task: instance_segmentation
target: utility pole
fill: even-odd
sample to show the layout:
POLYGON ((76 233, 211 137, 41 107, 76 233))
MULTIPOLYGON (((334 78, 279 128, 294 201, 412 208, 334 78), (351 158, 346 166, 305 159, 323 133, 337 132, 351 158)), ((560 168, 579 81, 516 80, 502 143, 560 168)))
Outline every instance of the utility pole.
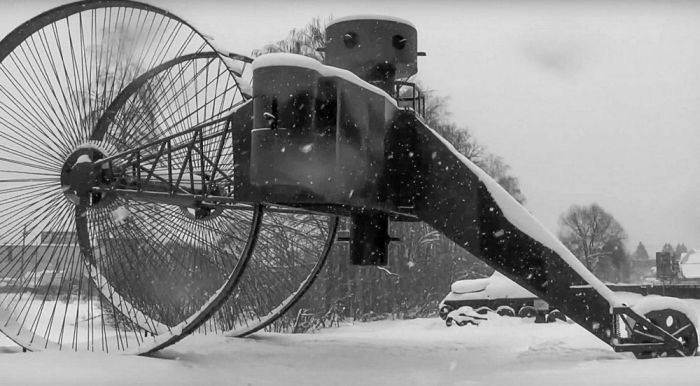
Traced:
POLYGON ((22 275, 24 275, 25 268, 24 263, 25 242, 26 236, 26 225, 25 223, 23 227, 22 238, 22 248, 20 252, 21 266, 22 275))

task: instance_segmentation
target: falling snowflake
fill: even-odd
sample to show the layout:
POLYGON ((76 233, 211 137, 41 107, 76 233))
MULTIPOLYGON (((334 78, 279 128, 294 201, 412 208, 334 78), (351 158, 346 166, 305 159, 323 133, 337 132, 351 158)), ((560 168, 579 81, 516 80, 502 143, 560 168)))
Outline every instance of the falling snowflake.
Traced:
POLYGON ((301 147, 300 146, 300 151, 304 153, 308 153, 312 150, 313 146, 313 143, 308 143, 310 144, 305 145, 301 147))
POLYGON ((118 224, 122 224, 129 218, 131 214, 129 210, 125 206, 121 206, 111 212, 114 222, 118 224))

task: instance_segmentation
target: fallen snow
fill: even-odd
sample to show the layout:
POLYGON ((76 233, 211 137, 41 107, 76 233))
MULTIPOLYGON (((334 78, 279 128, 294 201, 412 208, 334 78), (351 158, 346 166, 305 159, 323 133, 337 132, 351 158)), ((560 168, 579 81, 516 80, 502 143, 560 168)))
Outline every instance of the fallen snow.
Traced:
POLYGON ((0 383, 7 385, 249 385, 576 385, 697 385, 700 374, 700 358, 667 358, 641 361, 626 353, 617 353, 577 325, 560 322, 549 324, 534 324, 533 319, 491 317, 478 326, 448 327, 438 318, 349 324, 312 334, 291 335, 262 333, 243 339, 196 335, 160 353, 158 358, 82 353, 22 353, 5 341, 0 341, 0 383))
POLYGON ((269 67, 287 66, 292 67, 300 67, 315 71, 322 77, 335 77, 346 81, 353 84, 362 89, 365 89, 385 98, 387 103, 392 104, 398 108, 397 102, 390 95, 380 88, 366 82, 353 73, 347 70, 335 67, 325 65, 315 59, 303 55, 284 53, 268 53, 260 56, 253 61, 252 66, 253 71, 260 68, 269 67))
POLYGON ((452 283, 450 288, 452 293, 461 294, 469 293, 478 292, 484 291, 491 281, 490 277, 486 278, 472 279, 459 280, 452 283))
POLYGON ((651 311, 656 310, 661 310, 669 308, 679 311, 687 315, 696 328, 700 328, 700 300, 696 299, 684 299, 654 295, 643 296, 637 293, 625 292, 616 292, 620 300, 626 305, 630 307, 633 311, 642 316, 651 311))
POLYGON ((415 29, 415 25, 411 22, 407 20, 400 18, 392 16, 372 14, 366 14, 362 15, 352 15, 335 19, 329 23, 329 26, 343 22, 359 20, 375 20, 390 21, 407 25, 411 26, 415 29))
POLYGON ((447 295, 446 300, 490 299, 527 298, 535 298, 536 296, 529 291, 523 288, 497 271, 493 271, 495 272, 488 278, 466 280, 461 280, 454 282, 451 286, 451 293, 447 295))
POLYGON ((111 212, 113 220, 116 224, 120 225, 122 224, 130 217, 131 213, 127 207, 125 206, 119 206, 119 207, 115 209, 111 212))

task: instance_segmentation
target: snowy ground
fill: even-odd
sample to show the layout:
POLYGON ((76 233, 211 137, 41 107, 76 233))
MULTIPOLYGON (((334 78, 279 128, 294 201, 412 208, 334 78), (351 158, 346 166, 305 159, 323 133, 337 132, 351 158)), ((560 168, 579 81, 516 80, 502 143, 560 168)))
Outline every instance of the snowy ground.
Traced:
POLYGON ((553 324, 534 324, 533 319, 504 318, 496 316, 478 326, 446 328, 440 319, 427 319, 358 323, 325 330, 315 334, 286 335, 262 333, 246 339, 229 339, 217 336, 193 336, 154 358, 98 354, 52 353, 22 353, 6 341, 0 341, 0 385, 325 385, 643 385, 700 385, 700 358, 668 358, 640 361, 627 354, 617 354, 577 325, 560 322, 553 324))

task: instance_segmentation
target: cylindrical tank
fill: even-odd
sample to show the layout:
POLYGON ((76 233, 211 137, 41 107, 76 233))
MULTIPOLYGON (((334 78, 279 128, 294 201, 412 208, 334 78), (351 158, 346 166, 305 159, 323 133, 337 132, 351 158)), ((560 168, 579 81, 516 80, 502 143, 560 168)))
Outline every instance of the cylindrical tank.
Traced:
POLYGON ((373 15, 370 16, 356 16, 338 19, 327 27, 326 32, 325 64, 348 70, 355 74, 362 79, 375 84, 389 92, 395 79, 406 78, 417 72, 417 30, 410 22, 396 18, 373 15))
POLYGON ((297 58, 295 63, 288 63, 289 56, 271 56, 254 67, 253 75, 254 115, 253 119, 255 128, 251 134, 250 182, 257 187, 294 186, 320 197, 330 196, 336 189, 333 178, 335 170, 335 139, 334 132, 328 130, 324 109, 318 107, 327 104, 324 83, 314 64, 321 65, 307 58, 297 58))

